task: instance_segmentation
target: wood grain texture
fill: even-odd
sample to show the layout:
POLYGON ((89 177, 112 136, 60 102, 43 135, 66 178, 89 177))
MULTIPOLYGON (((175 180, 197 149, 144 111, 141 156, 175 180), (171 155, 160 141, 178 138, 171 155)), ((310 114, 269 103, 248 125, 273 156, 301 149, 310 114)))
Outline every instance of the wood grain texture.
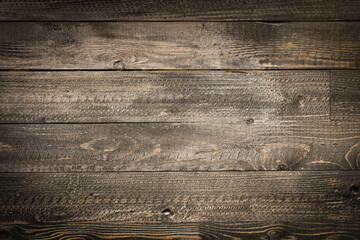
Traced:
POLYGON ((331 110, 331 119, 341 121, 360 121, 360 72, 355 71, 351 72, 335 71, 331 73, 331 110))
POLYGON ((306 172, 241 172, 183 173, 105 173, 59 174, 18 174, 14 173, 0 174, 1 193, 0 206, 0 225, 3 232, 13 239, 109 239, 132 238, 181 239, 334 239, 358 239, 360 235, 360 198, 357 190, 360 183, 359 171, 329 171, 319 172, 308 171, 306 172), (171 210, 169 215, 163 215, 164 208, 171 210))
POLYGON ((319 170, 342 169, 360 169, 360 126, 358 122, 303 121, 256 121, 252 123, 226 124, 132 123, 110 124, 0 124, 0 172, 57 172, 112 171, 186 171, 209 170, 319 170))
POLYGON ((360 69, 360 39, 359 22, 330 22, 311 23, 301 22, 289 23, 223 22, 183 22, 179 23, 151 22, 126 22, 78 23, 70 22, 64 23, 44 22, 40 23, 26 22, 1 22, 0 27, 0 69, 154 69, 301 69, 305 68, 318 69, 360 69))
POLYGON ((158 20, 164 21, 179 20, 209 20, 213 21, 234 20, 288 21, 315 21, 338 20, 360 20, 360 2, 356 0, 339 1, 335 0, 299 0, 295 1, 289 0, 253 0, 249 1, 243 0, 220 0, 202 1, 180 0, 104 0, 100 1, 94 0, 80 0, 74 1, 54 0, 48 1, 26 0, 0 0, 0 20, 5 21, 42 21, 46 20, 65 21, 78 21, 147 20, 155 21, 158 20))
POLYGON ((21 240, 25 239, 44 240, 60 240, 65 239, 88 240, 117 239, 197 239, 210 240, 214 239, 219 240, 293 240, 355 240, 359 239, 359 224, 343 223, 338 224, 333 222, 318 223, 300 222, 290 223, 285 221, 280 224, 269 224, 266 222, 245 222, 241 220, 237 223, 214 223, 210 222, 194 223, 171 223, 165 222, 159 223, 131 222, 124 223, 105 221, 107 222, 71 222, 65 223, 61 222, 49 224, 29 223, 7 223, 3 225, 1 232, 4 240, 21 240))
POLYGON ((0 72, 0 123, 53 123, 76 122, 80 123, 105 122, 198 122, 243 123, 252 119, 259 121, 275 120, 318 119, 329 119, 329 95, 330 75, 329 71, 283 71, 243 72, 204 71, 198 72, 189 71, 161 72, 134 72, 109 71, 105 72, 0 72))

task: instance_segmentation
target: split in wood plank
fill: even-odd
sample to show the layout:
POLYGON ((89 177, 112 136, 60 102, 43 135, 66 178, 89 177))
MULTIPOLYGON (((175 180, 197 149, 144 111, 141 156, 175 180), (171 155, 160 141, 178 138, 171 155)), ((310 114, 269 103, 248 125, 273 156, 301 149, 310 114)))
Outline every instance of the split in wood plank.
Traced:
POLYGON ((330 22, 308 23, 304 22, 282 23, 230 22, 183 22, 179 23, 153 22, 94 22, 88 23, 60 22, 11 22, 1 22, 0 27, 0 69, 302 69, 306 68, 317 69, 360 69, 360 22, 330 22))
POLYGON ((14 173, 0 174, 0 229, 14 239, 63 239, 67 238, 88 239, 109 239, 129 237, 168 239, 279 239, 354 239, 360 238, 360 197, 359 193, 360 179, 359 171, 337 171, 269 172, 158 173, 124 173, 38 174, 14 173))

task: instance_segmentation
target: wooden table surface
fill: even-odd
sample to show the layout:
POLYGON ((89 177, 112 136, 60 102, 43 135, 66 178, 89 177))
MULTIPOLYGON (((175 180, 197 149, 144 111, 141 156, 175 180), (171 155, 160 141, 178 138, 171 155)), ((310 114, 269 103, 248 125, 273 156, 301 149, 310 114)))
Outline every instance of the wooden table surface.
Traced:
POLYGON ((113 0, 0 0, 0 239, 68 240, 123 239, 148 239, 321 240, 352 240, 360 238, 360 0, 113 0))

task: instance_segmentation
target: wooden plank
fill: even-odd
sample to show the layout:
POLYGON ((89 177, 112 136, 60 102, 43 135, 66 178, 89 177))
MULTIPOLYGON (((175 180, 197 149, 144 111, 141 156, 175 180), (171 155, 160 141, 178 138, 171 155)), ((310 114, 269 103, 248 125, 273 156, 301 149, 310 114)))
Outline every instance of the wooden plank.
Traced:
POLYGON ((206 71, 196 72, 192 71, 158 72, 118 72, 74 72, 0 72, 0 123, 23 123, 106 122, 239 122, 243 123, 252 119, 259 121, 266 121, 270 119, 284 120, 309 118, 316 119, 329 119, 329 93, 330 73, 326 71, 282 71, 240 72, 206 71))
POLYGON ((360 121, 360 72, 356 71, 352 72, 335 71, 331 73, 331 120, 354 121, 360 121))
POLYGON ((103 1, 89 0, 66 1, 60 0, 44 1, 12 0, 12 1, 0 1, 0 20, 5 21, 41 21, 45 20, 66 21, 76 21, 131 20, 149 20, 154 21, 159 20, 163 21, 180 20, 209 20, 214 21, 233 20, 289 21, 315 21, 338 20, 360 20, 360 2, 356 0, 339 1, 335 0, 299 0, 295 1, 289 0, 253 0, 249 1, 241 0, 229 0, 225 1, 221 0, 202 1, 180 0, 164 0, 160 1, 152 0, 101 0, 103 1))
POLYGON ((306 68, 317 69, 356 69, 360 68, 360 39, 359 22, 323 22, 315 23, 297 22, 293 23, 219 22, 173 22, 169 23, 161 22, 104 22, 78 23, 68 22, 64 23, 36 22, 1 22, 0 27, 0 69, 154 69, 262 69, 266 68, 277 69, 302 69, 306 68))
POLYGON ((250 240, 262 240, 267 239, 271 240, 284 239, 309 240, 326 240, 339 239, 350 240, 359 238, 359 233, 360 225, 356 223, 337 224, 333 222, 318 223, 310 223, 306 222, 294 223, 282 221, 282 224, 269 224, 266 222, 244 222, 240 219, 239 222, 222 224, 210 222, 202 223, 169 223, 165 221, 160 223, 132 222, 123 223, 106 221, 102 222, 85 221, 87 222, 41 224, 37 223, 17 223, 5 224, 1 233, 5 240, 12 239, 17 240, 28 239, 41 240, 64 239, 94 239, 98 240, 107 239, 198 239, 208 240, 217 239, 231 240, 235 239, 250 240))
POLYGON ((284 172, 266 172, 158 173, 132 173, 32 174, 17 173, 0 174, 1 193, 0 206, 0 225, 4 233, 9 235, 14 239, 93 239, 145 238, 168 239, 317 239, 356 239, 360 237, 360 197, 359 193, 360 179, 360 171, 284 172), (163 214, 168 208, 169 214, 163 214))
POLYGON ((46 172, 121 171, 186 171, 209 170, 319 170, 342 169, 360 169, 360 147, 359 143, 360 135, 360 124, 350 122, 338 123, 339 122, 322 121, 282 121, 256 121, 246 124, 196 124, 144 123, 98 124, 0 124, 0 172, 46 172))

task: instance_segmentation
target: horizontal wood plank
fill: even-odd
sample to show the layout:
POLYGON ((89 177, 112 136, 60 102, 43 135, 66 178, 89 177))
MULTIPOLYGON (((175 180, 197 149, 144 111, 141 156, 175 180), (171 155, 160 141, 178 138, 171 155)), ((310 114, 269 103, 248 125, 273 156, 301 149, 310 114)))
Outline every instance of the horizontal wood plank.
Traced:
POLYGON ((91 239, 99 240, 114 239, 175 239, 173 240, 184 239, 213 240, 213 239, 226 240, 265 240, 291 239, 302 240, 355 240, 359 238, 360 230, 360 225, 357 223, 350 223, 320 222, 312 223, 306 222, 294 223, 283 221, 279 224, 270 224, 265 221, 253 222, 245 222, 240 219, 239 222, 223 223, 206 222, 198 223, 169 223, 165 221, 161 223, 129 222, 125 223, 108 221, 100 222, 84 221, 86 222, 73 222, 67 223, 63 222, 43 224, 44 223, 8 223, 4 224, 0 231, 4 239, 20 240, 27 239, 31 240, 76 239, 86 240, 91 239))
POLYGON ((0 226, 2 234, 14 239, 103 239, 132 238, 181 239, 334 239, 356 239, 360 237, 360 205, 359 188, 360 182, 359 171, 330 171, 317 172, 307 171, 305 172, 243 172, 179 173, 133 173, 31 174, 17 173, 0 174, 0 226))
POLYGON ((67 172, 100 171, 179 171, 214 170, 318 170, 341 169, 360 169, 360 126, 359 122, 301 121, 253 121, 255 122, 234 124, 218 124, 140 123, 94 124, 0 124, 0 172, 67 172))
POLYGON ((304 22, 284 23, 236 22, 134 22, 94 22, 88 23, 60 22, 1 22, 0 30, 0 69, 143 69, 297 69, 309 68, 314 69, 360 69, 360 41, 359 22, 330 22, 308 23, 304 22))
POLYGON ((356 71, 351 72, 335 71, 331 73, 331 119, 341 121, 360 121, 360 72, 356 71))
POLYGON ((160 1, 154 0, 101 0, 103 1, 92 0, 62 1, 64 0, 41 1, 17 0, 6 1, 0 1, 0 21, 42 21, 46 20, 65 21, 74 21, 135 20, 167 21, 176 20, 206 20, 217 21, 232 20, 291 21, 300 21, 353 20, 360 20, 360 2, 356 0, 339 1, 335 0, 299 0, 295 1, 289 0, 253 0, 249 1, 243 0, 216 0, 206 1, 176 0, 164 0, 160 1))
POLYGON ((118 72, 74 72, 0 72, 0 123, 58 123, 127 122, 212 122, 243 123, 254 120, 261 121, 273 120, 329 119, 330 109, 329 102, 330 71, 284 71, 240 72, 206 71, 196 72, 192 71, 158 72, 118 72))

